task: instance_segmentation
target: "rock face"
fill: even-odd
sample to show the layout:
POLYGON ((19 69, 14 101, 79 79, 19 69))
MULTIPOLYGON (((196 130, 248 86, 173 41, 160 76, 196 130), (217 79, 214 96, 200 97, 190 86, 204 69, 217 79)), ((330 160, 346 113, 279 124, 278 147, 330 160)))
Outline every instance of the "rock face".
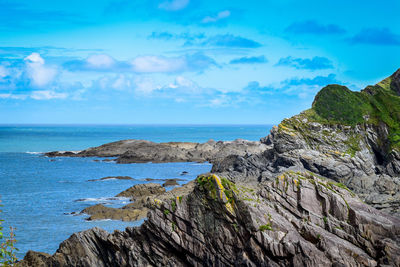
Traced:
POLYGON ((308 170, 346 185, 363 199, 367 203, 375 207, 400 216, 400 97, 396 94, 397 86, 400 82, 400 69, 394 74, 375 86, 370 86, 360 93, 351 91, 344 87, 335 85, 325 87, 316 96, 312 109, 303 112, 289 119, 285 119, 276 127, 272 129, 270 134, 261 140, 268 148, 261 153, 246 156, 232 155, 214 163, 212 171, 220 173, 234 180, 256 180, 261 181, 273 179, 282 172, 289 170, 308 170))
POLYGON ((217 159, 225 157, 229 155, 242 155, 258 153, 265 149, 265 145, 259 142, 248 141, 239 139, 232 141, 216 142, 211 140, 205 143, 174 142, 164 143, 157 143, 141 140, 125 140, 111 143, 78 152, 48 152, 45 156, 54 157, 58 156, 77 157, 118 157, 116 163, 139 163, 152 162, 156 163, 167 162, 203 162, 207 161, 212 162, 217 159))
POLYGON ((147 220, 141 227, 117 231, 112 234, 97 228, 74 234, 67 240, 62 243, 56 253, 52 256, 30 252, 18 266, 110 266, 279 266, 400 266, 400 221, 363 203, 350 191, 339 184, 333 183, 310 172, 293 172, 289 171, 284 173, 274 181, 263 182, 255 186, 239 183, 235 184, 215 175, 200 176, 188 194, 165 200, 153 200, 147 220))
POLYGON ((255 180, 262 181, 274 179, 278 175, 287 170, 308 170, 346 185, 357 194, 366 202, 377 208, 400 215, 400 152, 394 151, 388 153, 381 147, 376 145, 384 141, 387 130, 385 125, 376 126, 372 125, 365 125, 352 127, 337 125, 326 125, 314 122, 310 123, 304 115, 301 114, 283 121, 279 126, 273 128, 270 135, 262 140, 268 147, 263 153, 243 157, 235 155, 228 157, 213 165, 212 171, 220 173, 234 180, 255 180))

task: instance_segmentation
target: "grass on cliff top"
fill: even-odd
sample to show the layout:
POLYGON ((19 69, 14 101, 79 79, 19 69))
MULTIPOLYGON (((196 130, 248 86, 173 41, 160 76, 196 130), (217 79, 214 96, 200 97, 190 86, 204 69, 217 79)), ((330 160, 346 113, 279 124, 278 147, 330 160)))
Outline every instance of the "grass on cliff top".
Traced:
POLYGON ((325 124, 341 124, 353 126, 359 124, 366 123, 378 125, 385 122, 389 129, 389 138, 391 148, 400 149, 400 97, 391 86, 392 82, 392 78, 390 77, 374 86, 369 86, 360 92, 351 91, 347 87, 338 85, 329 85, 323 88, 316 96, 311 109, 304 112, 303 115, 307 116, 312 121, 316 121, 325 124))

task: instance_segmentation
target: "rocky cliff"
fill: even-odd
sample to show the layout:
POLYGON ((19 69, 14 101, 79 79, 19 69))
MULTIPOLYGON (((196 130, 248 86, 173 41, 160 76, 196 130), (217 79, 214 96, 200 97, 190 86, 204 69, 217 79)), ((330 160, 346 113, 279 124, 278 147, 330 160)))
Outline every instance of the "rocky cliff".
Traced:
POLYGON ((62 243, 56 253, 51 256, 43 253, 29 252, 19 266, 224 266, 391 266, 400 266, 400 220, 379 211, 363 203, 347 188, 318 176, 310 172, 293 172, 289 171, 282 174, 274 181, 262 182, 256 185, 233 183, 226 179, 211 174, 198 177, 195 184, 187 195, 177 195, 173 198, 163 201, 155 199, 149 204, 151 208, 146 221, 141 227, 128 229, 109 234, 105 231, 97 228, 74 234, 67 240, 62 243))
POLYGON ((212 171, 220 173, 234 180, 256 180, 261 181, 274 179, 280 173, 289 170, 308 170, 346 185, 363 199, 368 204, 399 216, 400 200, 400 100, 399 93, 400 69, 395 74, 374 86, 369 86, 361 92, 353 92, 345 87, 337 85, 330 85, 322 89, 317 95, 311 109, 293 117, 282 121, 278 126, 273 128, 270 135, 261 141, 269 147, 262 153, 245 156, 232 155, 214 164, 212 171))
POLYGON ((391 215, 399 215, 400 195, 400 70, 377 85, 368 87, 360 92, 353 92, 343 86, 331 85, 324 88, 318 93, 311 109, 284 121, 272 130, 269 136, 262 138, 258 148, 238 153, 223 153, 224 157, 212 156, 213 173, 199 176, 195 181, 185 185, 181 191, 171 192, 167 199, 147 198, 148 218, 142 226, 115 232, 111 234, 97 228, 75 234, 62 243, 54 255, 32 252, 28 253, 19 266, 359 266, 400 266, 400 218, 391 215))

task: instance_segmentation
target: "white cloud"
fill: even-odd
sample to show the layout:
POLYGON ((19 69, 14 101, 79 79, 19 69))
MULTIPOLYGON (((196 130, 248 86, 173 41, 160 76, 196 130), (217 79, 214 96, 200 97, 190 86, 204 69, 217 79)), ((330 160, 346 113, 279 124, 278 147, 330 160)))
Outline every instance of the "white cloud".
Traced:
POLYGON ((124 75, 120 74, 122 75, 117 76, 115 80, 112 82, 111 87, 114 89, 118 90, 122 90, 129 89, 133 87, 133 83, 132 80, 125 75, 124 75))
POLYGON ((0 65, 0 79, 1 79, 7 76, 8 75, 8 71, 4 66, 0 65))
POLYGON ((96 89, 111 89, 119 91, 132 91, 135 86, 133 75, 124 74, 121 74, 117 75, 112 75, 104 76, 92 82, 91 88, 96 89))
POLYGON ((161 88, 160 86, 155 84, 154 80, 148 77, 137 77, 135 80, 135 91, 140 94, 143 94, 148 95, 152 93, 157 90, 160 90, 161 88))
POLYGON ((114 65, 115 64, 115 60, 110 56, 105 54, 99 54, 97 55, 93 55, 89 56, 86 60, 88 64, 89 65, 96 68, 108 68, 114 65))
POLYGON ((37 53, 33 53, 25 58, 25 62, 27 67, 27 73, 33 85, 37 86, 38 87, 43 87, 47 85, 53 81, 57 74, 57 69, 54 67, 50 67, 45 65, 45 62, 43 58, 37 53))
POLYGON ((13 99, 22 100, 27 98, 27 95, 17 95, 9 93, 4 93, 6 94, 2 93, 4 94, 0 94, 0 99, 13 99))
POLYGON ((30 96, 32 98, 36 100, 41 100, 58 99, 64 99, 68 97, 68 94, 64 93, 58 93, 53 91, 47 90, 42 90, 38 91, 33 91, 30 96))
POLYGON ((211 107, 215 107, 226 106, 230 104, 231 104, 231 99, 226 95, 221 95, 217 97, 211 100, 210 99, 209 106, 211 107))
POLYGON ((162 9, 169 11, 175 11, 183 9, 189 4, 189 0, 171 0, 169 1, 165 1, 159 4, 158 6, 161 10, 162 9))
POLYGON ((183 94, 195 94, 200 93, 202 92, 202 88, 201 88, 193 81, 182 76, 177 76, 174 82, 169 84, 168 85, 163 87, 165 89, 173 89, 174 91, 178 91, 183 94))
POLYGON ((43 58, 41 57, 39 53, 35 53, 35 52, 31 54, 24 59, 32 63, 37 63, 43 65, 45 62, 43 58))
POLYGON ((201 22, 204 23, 211 23, 216 22, 222 19, 228 18, 231 14, 232 13, 228 10, 225 10, 218 13, 214 16, 207 16, 203 18, 201 22))
POLYGON ((145 73, 166 72, 164 73, 172 72, 176 72, 181 71, 185 69, 187 65, 185 59, 180 57, 170 58, 159 56, 139 56, 132 60, 132 64, 134 71, 139 72, 145 73))

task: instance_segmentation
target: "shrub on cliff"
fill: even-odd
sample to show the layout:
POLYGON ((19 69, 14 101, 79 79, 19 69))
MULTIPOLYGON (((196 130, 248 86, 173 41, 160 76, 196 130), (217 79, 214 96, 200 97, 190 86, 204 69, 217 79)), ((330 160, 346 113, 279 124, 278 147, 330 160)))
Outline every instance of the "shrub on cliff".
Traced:
MULTIPOLYGON (((8 237, 3 236, 3 229, 2 222, 5 221, 0 219, 0 266, 13 266, 17 259, 15 252, 19 250, 15 247, 15 245, 16 241, 14 232, 14 228, 10 227, 10 232, 8 237)), ((0 203, 0 207, 2 206, 0 203)), ((0 202, 1 204, 1 199, 0 202)), ((0 212, 1 214, 1 209, 0 212)))

